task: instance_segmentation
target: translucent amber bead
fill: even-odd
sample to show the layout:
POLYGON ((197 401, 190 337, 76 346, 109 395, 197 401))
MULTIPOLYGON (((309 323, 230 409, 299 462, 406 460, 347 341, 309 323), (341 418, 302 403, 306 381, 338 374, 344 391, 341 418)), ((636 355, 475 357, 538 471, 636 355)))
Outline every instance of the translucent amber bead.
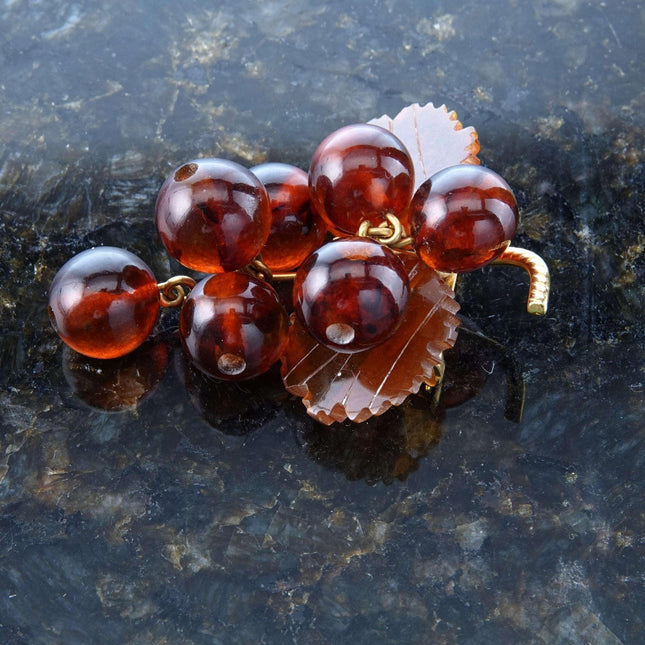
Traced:
POLYGON ((262 250, 262 259, 272 271, 287 271, 297 268, 323 241, 326 231, 325 224, 312 208, 308 183, 308 175, 302 170, 292 165, 281 163, 265 163, 250 169, 264 185, 268 193, 271 205, 272 215, 270 234, 262 250))
POLYGON ((156 202, 156 224, 161 239, 169 254, 185 266, 195 270, 211 273, 231 271, 244 267, 259 253, 268 236, 271 222, 271 210, 268 196, 261 182, 248 170, 235 162, 219 159, 198 159, 183 165, 170 174, 162 186, 156 202))
POLYGON ((57 273, 50 287, 48 312, 54 328, 65 343, 83 355, 96 358, 113 358, 125 355, 143 343, 150 334, 158 317, 160 302, 156 279, 147 265, 135 255, 122 249, 111 247, 98 247, 83 252, 69 260, 57 273))
POLYGON ((392 133, 377 126, 366 124, 356 124, 341 128, 322 141, 313 155, 309 173, 309 183, 314 207, 335 233, 356 234, 362 221, 370 221, 375 227, 390 213, 396 215, 405 226, 408 208, 414 185, 414 174, 413 165, 404 144, 392 133))
POLYGON ((354 237, 336 240, 323 246, 313 253, 297 272, 294 284, 294 305, 296 312, 311 335, 323 345, 340 352, 356 352, 375 346, 390 337, 396 330, 408 301, 409 291, 409 280, 403 265, 391 250, 371 239, 354 237))
POLYGON ((508 246, 516 230, 518 219, 517 204, 511 188, 497 173, 481 166, 464 164, 450 167, 437 173, 421 185, 413 197, 410 209, 413 239, 417 252, 426 264, 438 271, 460 273, 475 270, 499 257, 508 246))
POLYGON ((180 337, 185 351, 196 366, 208 375, 225 380, 239 380, 253 377, 268 370, 281 356, 287 341, 288 321, 287 315, 274 290, 264 281, 239 272, 211 276, 200 281, 185 300, 180 317, 180 337))

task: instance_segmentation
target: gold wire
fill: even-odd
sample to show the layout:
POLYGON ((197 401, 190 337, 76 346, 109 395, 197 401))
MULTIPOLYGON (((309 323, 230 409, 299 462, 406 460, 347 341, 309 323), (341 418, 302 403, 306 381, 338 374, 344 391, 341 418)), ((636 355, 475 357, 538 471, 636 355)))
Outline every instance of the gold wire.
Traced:
POLYGON ((287 281, 294 280, 296 276, 296 272, 285 272, 281 273, 273 273, 272 276, 273 281, 287 281))
POLYGON ((244 270, 249 273, 269 282, 274 278, 273 273, 263 260, 260 254, 247 265, 244 270))
POLYGON ((357 235, 363 237, 369 237, 388 247, 400 249, 412 245, 412 239, 408 236, 406 236, 405 231, 399 219, 393 213, 386 213, 385 220, 376 227, 372 227, 371 222, 367 221, 362 222, 360 226, 357 235))
POLYGON ((196 283, 194 279, 188 276, 181 275, 172 277, 164 282, 156 284, 160 295, 161 305, 166 308, 171 308, 178 307, 182 305, 187 294, 187 290, 192 289, 196 283))
POLYGON ((492 264, 517 266, 526 270, 529 276, 529 291, 527 301, 527 311, 532 314, 543 315, 547 312, 550 288, 550 275, 548 267, 543 259, 534 252, 522 248, 508 247, 500 257, 495 260, 492 264))

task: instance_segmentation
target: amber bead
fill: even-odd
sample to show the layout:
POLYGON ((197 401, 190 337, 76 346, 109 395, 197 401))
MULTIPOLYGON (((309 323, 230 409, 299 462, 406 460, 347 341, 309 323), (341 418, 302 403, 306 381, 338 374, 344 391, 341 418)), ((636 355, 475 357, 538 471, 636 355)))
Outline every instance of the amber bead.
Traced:
POLYGON ((143 343, 150 334, 156 322, 160 306, 159 293, 154 275, 147 265, 139 258, 126 250, 112 247, 97 247, 83 252, 70 259, 57 273, 50 287, 48 312, 53 326, 64 342, 79 353, 94 358, 113 358, 125 355, 143 343))
POLYGON ((245 266, 259 253, 268 236, 271 222, 271 210, 268 196, 262 183, 248 170, 235 162, 219 159, 197 159, 181 166, 170 174, 160 189, 156 205, 156 225, 161 239, 169 254, 183 265, 192 269, 209 273, 232 271, 245 266))
POLYGON ((366 124, 355 124, 338 129, 321 142, 314 154, 310 165, 309 182, 314 207, 335 233, 356 234, 362 221, 369 221, 375 226, 384 220, 386 213, 395 214, 405 225, 407 212, 414 185, 414 174, 413 165, 405 145, 393 134, 378 126, 366 124))
POLYGON ((184 302, 180 317, 180 337, 185 351, 196 366, 208 375, 225 380, 240 380, 253 377, 268 370, 282 355, 287 340, 288 320, 286 312, 274 290, 264 281, 240 272, 233 272, 207 277, 198 283, 184 302))
POLYGON ((270 234, 262 250, 262 259, 271 270, 276 272, 294 270, 317 248, 322 244, 326 231, 326 227, 322 219, 314 211, 311 203, 307 173, 292 165, 281 163, 265 163, 250 169, 260 179, 268 193, 271 205, 272 217, 270 234))
POLYGON ((397 327, 408 301, 409 291, 409 280, 404 267, 395 254, 388 248, 371 239, 352 237, 333 241, 321 247, 310 256, 298 271, 294 284, 294 305, 296 312, 311 335, 322 344, 336 351, 350 353, 370 348, 382 342, 392 335, 397 327))
POLYGON ((410 209, 413 239, 417 252, 426 264, 438 271, 460 273, 475 270, 499 257, 509 245, 517 227, 518 215, 516 200, 510 187, 496 172, 480 166, 464 164, 450 167, 439 172, 422 184, 414 195, 410 209))

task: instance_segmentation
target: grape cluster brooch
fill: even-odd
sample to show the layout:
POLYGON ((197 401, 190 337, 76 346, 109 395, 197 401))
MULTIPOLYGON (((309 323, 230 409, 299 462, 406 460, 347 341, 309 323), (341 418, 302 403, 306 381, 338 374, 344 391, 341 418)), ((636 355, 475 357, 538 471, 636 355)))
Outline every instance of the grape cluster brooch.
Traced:
POLYGON ((310 415, 325 425, 348 419, 358 423, 400 404, 423 386, 435 386, 441 378, 444 352, 454 346, 459 322, 453 291, 457 276, 494 262, 522 266, 530 275, 527 311, 540 315, 546 312, 550 277, 545 262, 533 252, 509 246, 518 225, 518 208, 510 185, 492 170, 479 165, 477 133, 461 124, 444 106, 408 106, 394 119, 385 116, 367 123, 344 126, 324 139, 315 150, 308 172, 284 163, 267 163, 249 169, 229 160, 202 157, 180 165, 167 177, 158 194, 155 215, 158 234, 168 254, 199 276, 178 276, 159 283, 146 263, 125 249, 94 247, 70 259, 56 274, 49 292, 49 316, 58 335, 77 353, 100 360, 126 355, 144 343, 158 323, 161 307, 180 307, 179 338, 189 360, 207 376, 225 381, 256 378, 279 360, 285 389, 302 399, 310 415), (276 280, 293 280, 292 302, 284 303, 272 285, 276 280))

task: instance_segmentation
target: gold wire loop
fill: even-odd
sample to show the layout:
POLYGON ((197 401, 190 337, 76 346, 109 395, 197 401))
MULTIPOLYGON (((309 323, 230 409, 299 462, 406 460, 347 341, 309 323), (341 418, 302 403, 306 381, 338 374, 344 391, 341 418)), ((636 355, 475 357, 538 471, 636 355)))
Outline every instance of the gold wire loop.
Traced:
POLYGON ((172 277, 164 282, 156 284, 160 295, 161 305, 166 308, 174 308, 182 305, 187 294, 187 290, 192 289, 196 283, 194 279, 188 276, 181 275, 172 277))
POLYGON ((367 221, 363 221, 358 230, 358 236, 365 237, 369 237, 388 247, 399 249, 404 248, 411 245, 412 241, 410 237, 405 235, 405 231, 399 219, 393 213, 386 213, 385 220, 376 227, 372 227, 371 222, 367 221))
POLYGON ((380 240, 382 244, 387 245, 393 244, 397 244, 401 239, 403 235, 403 228, 401 224, 399 219, 391 213, 386 213, 386 221, 391 225, 392 231, 391 235, 380 240))
POLYGON ((258 256, 242 270, 247 273, 260 278, 266 281, 290 281, 295 279, 296 273, 294 272, 273 272, 262 259, 261 256, 258 256))
POLYGON ((362 221, 357 232, 357 235, 361 237, 368 237, 370 234, 371 226, 371 222, 366 220, 362 221))

